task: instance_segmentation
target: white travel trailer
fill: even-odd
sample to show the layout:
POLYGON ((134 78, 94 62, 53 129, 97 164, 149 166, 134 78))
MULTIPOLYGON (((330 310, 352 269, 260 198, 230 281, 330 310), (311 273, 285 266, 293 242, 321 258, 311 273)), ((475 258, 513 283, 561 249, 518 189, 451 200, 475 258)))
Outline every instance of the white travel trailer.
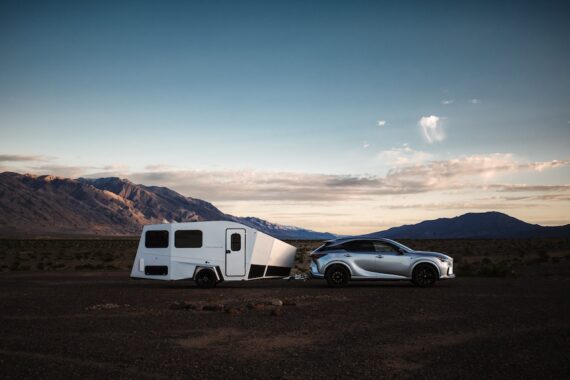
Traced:
POLYGON ((131 273, 131 277, 136 278, 163 280, 174 280, 193 279, 199 287, 211 287, 222 281, 239 281, 264 278, 278 278, 288 276, 294 264, 296 248, 282 241, 242 224, 226 221, 209 221, 183 223, 148 225, 144 227, 131 273))

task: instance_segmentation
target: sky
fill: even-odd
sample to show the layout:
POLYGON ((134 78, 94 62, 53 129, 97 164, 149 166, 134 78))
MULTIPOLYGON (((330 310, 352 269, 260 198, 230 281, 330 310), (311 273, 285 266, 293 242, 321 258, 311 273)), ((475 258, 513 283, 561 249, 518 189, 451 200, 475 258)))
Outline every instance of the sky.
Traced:
POLYGON ((54 175, 73 178, 117 176, 147 185, 167 186, 187 196, 208 200, 225 212, 240 216, 257 216, 272 222, 343 234, 366 233, 424 220, 492 210, 501 211, 530 222, 546 225, 570 224, 570 3, 563 1, 238 1, 0 1, 0 171, 54 175))

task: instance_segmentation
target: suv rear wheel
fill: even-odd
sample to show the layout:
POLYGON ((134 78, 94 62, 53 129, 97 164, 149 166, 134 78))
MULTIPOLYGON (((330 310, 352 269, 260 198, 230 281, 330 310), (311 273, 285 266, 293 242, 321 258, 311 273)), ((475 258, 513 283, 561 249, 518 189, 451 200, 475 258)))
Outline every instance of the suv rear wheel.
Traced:
POLYGON ((334 287, 341 287, 346 286, 350 278, 350 274, 347 268, 342 265, 334 265, 327 269, 325 274, 325 278, 329 286, 334 287))

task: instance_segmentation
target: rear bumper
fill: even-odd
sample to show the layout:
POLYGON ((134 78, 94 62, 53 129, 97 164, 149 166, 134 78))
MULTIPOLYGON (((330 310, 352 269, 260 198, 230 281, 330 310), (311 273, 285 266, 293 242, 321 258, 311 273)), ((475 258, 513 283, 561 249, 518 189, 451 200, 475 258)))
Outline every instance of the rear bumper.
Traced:
POLYGON ((319 273, 317 265, 314 261, 311 264, 310 268, 309 277, 315 279, 322 279, 324 278, 324 274, 319 273))

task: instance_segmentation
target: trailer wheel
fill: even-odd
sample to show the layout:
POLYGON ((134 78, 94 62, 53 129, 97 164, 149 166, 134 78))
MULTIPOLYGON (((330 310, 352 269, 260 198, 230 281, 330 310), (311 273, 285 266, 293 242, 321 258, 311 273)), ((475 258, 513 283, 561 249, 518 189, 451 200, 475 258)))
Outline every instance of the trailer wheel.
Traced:
POLYGON ((217 282, 216 276, 214 272, 210 269, 201 269, 195 276, 194 280, 197 286, 201 288, 211 288, 216 286, 217 282))

